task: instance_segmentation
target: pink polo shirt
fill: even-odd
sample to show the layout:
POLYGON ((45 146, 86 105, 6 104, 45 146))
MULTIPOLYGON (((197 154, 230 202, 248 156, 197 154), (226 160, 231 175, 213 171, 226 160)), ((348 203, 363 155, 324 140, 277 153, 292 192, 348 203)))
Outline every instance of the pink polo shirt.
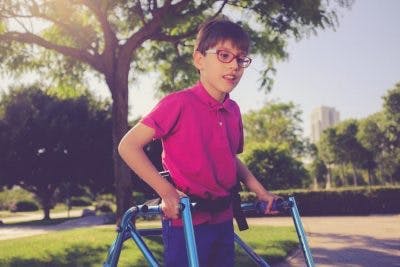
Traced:
MULTIPOLYGON (((211 97, 199 81, 195 86, 171 94, 163 98, 150 113, 140 121, 155 130, 155 138, 161 138, 163 147, 162 161, 165 169, 169 170, 176 187, 183 192, 203 198, 228 196, 230 189, 236 184, 236 154, 241 153, 243 149, 243 129, 240 111, 237 104, 227 96, 222 103, 211 97)), ((200 212, 193 214, 194 225, 206 222, 217 223, 232 219, 232 208, 223 212, 215 214, 200 212)), ((174 225, 179 225, 181 222, 175 220, 174 225)))

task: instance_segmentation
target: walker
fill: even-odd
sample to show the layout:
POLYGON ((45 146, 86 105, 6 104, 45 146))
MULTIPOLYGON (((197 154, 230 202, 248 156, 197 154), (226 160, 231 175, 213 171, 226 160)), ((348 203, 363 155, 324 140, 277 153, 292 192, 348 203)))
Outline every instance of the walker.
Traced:
MULTIPOLYGON (((159 215, 162 213, 160 205, 138 205, 132 207, 125 212, 120 224, 117 228, 117 236, 110 248, 108 254, 104 267, 115 267, 117 266, 123 242, 131 238, 140 250, 150 266, 155 267, 160 266, 156 259, 147 246, 141 236, 157 236, 162 234, 162 228, 148 229, 136 229, 135 225, 132 223, 132 219, 140 215, 159 215)), ((290 197, 286 200, 279 199, 273 206, 273 209, 283 213, 289 212, 291 214, 307 267, 314 267, 313 259, 297 207, 294 197, 290 197)), ((192 221, 191 210, 196 208, 196 203, 191 203, 188 197, 182 197, 180 200, 180 207, 183 224, 189 267, 199 267, 195 238, 192 221)), ((235 233, 234 236, 235 243, 240 246, 253 261, 259 266, 266 267, 270 266, 267 262, 258 255, 235 233)), ((243 211, 254 211, 262 214, 267 204, 259 202, 255 203, 242 203, 241 207, 243 211)))

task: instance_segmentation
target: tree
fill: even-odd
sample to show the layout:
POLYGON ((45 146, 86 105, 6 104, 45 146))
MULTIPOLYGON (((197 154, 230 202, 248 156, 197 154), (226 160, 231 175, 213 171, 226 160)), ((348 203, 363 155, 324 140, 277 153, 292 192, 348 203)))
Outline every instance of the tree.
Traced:
POLYGON ((336 7, 349 7, 353 0, 337 0, 333 6, 329 0, 298 1, 262 0, 198 1, 182 0, 178 1, 136 0, 132 1, 88 0, 7 0, 0 3, 0 50, 2 62, 1 70, 17 73, 33 69, 38 70, 62 82, 73 83, 84 78, 83 73, 89 69, 96 72, 106 83, 111 93, 112 99, 114 174, 116 180, 117 218, 121 217, 123 213, 132 203, 131 191, 132 187, 129 171, 117 153, 117 144, 128 129, 128 82, 143 71, 155 70, 162 76, 158 85, 165 91, 182 88, 197 77, 196 71, 191 66, 190 60, 193 47, 191 42, 198 26, 205 18, 216 17, 226 11, 237 18, 250 33, 254 42, 253 53, 261 55, 266 61, 266 68, 263 72, 262 86, 269 89, 271 85, 270 73, 274 71, 273 64, 275 60, 286 56, 285 41, 291 34, 300 38, 318 29, 336 25, 336 7), (33 27, 37 21, 43 22, 40 29, 33 27), (246 14, 242 18, 237 14, 246 14))
POLYGON ((39 200, 44 212, 44 219, 49 219, 55 192, 65 182, 89 186, 95 193, 112 187, 111 140, 111 122, 109 105, 95 101, 88 95, 84 95, 74 98, 63 99, 47 94, 37 87, 33 87, 14 89, 7 95, 3 95, 0 102, 0 143, 2 150, 0 158, 0 184, 9 186, 18 185, 34 194, 39 200))
POLYGON ((243 116, 243 120, 246 137, 246 142, 272 143, 286 145, 293 155, 298 156, 304 152, 305 148, 304 141, 302 137, 301 118, 301 111, 292 103, 266 103, 261 109, 248 112, 243 116))
POLYGON ((342 122, 336 126, 338 135, 337 144, 338 158, 340 158, 343 163, 350 165, 353 171, 353 185, 356 186, 358 185, 357 177, 359 176, 357 170, 361 168, 369 159, 370 161, 370 156, 368 152, 357 139, 358 127, 358 122, 355 120, 348 120, 342 122))
POLYGON ((376 169, 379 167, 380 171, 380 182, 382 183, 384 180, 382 176, 382 166, 381 162, 383 154, 382 154, 385 142, 384 130, 382 130, 384 117, 382 112, 380 112, 359 121, 359 130, 357 134, 357 138, 362 145, 367 151, 368 159, 365 165, 368 171, 368 176, 369 184, 378 182, 377 181, 376 169))
POLYGON ((386 176, 390 177, 389 178, 389 182, 393 184, 395 180, 399 181, 400 179, 399 174, 400 170, 400 83, 397 83, 393 89, 389 90, 383 98, 384 102, 383 111, 385 115, 385 124, 384 128, 385 142, 384 147, 385 167, 386 176))
POLYGON ((304 168, 302 163, 291 156, 290 151, 282 145, 261 143, 254 143, 250 145, 242 156, 244 161, 253 174, 257 177, 264 186, 270 190, 297 188, 303 186, 308 177, 308 174, 304 168))
POLYGON ((313 183, 313 187, 314 189, 318 189, 322 184, 326 184, 327 167, 326 166, 324 162, 321 158, 318 152, 318 147, 314 144, 308 144, 307 149, 308 147, 308 153, 310 157, 311 161, 309 168, 313 183))
POLYGON ((333 164, 337 163, 339 161, 338 158, 337 142, 338 137, 337 136, 336 129, 332 128, 326 128, 328 129, 324 130, 319 141, 317 145, 320 157, 324 162, 326 164, 327 170, 327 175, 326 184, 325 188, 327 189, 331 188, 332 184, 332 172, 331 172, 333 164))

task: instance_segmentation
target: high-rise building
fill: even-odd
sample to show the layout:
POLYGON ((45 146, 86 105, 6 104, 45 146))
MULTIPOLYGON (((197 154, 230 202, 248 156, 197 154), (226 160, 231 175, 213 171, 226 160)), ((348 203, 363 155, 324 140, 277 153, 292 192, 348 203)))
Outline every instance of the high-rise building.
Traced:
POLYGON ((312 111, 311 116, 311 142, 314 143, 318 142, 320 138, 322 132, 327 128, 333 126, 339 122, 340 120, 340 113, 333 108, 333 107, 322 106, 317 108, 316 108, 312 111))

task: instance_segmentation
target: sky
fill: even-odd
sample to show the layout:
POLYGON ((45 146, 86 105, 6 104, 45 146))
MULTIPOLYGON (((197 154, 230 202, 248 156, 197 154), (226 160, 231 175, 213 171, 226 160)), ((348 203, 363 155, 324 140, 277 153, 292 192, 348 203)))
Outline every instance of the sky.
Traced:
MULTIPOLYGON (((364 118, 382 109, 382 96, 400 80, 400 17, 398 13, 400 9, 400 0, 356 0, 351 9, 339 9, 339 24, 335 30, 331 29, 319 30, 317 35, 312 35, 308 38, 299 41, 289 40, 287 50, 289 54, 288 59, 275 65, 277 72, 274 78, 274 85, 271 92, 267 94, 258 90, 259 71, 263 68, 261 59, 254 58, 252 65, 246 69, 241 81, 231 94, 231 98, 237 101, 243 113, 260 108, 265 103, 273 100, 285 102, 292 102, 297 105, 302 112, 303 126, 305 137, 310 135, 310 116, 313 109, 322 105, 333 107, 340 112, 341 120, 352 118, 364 118)), ((154 99, 153 82, 157 78, 153 73, 141 77, 138 82, 130 86, 130 117, 134 118, 149 112, 158 101, 154 99)), ((96 93, 104 97, 110 97, 108 90, 105 85, 96 83, 93 87, 96 93)), ((12 81, 3 78, 2 83, 11 83, 12 81)))

